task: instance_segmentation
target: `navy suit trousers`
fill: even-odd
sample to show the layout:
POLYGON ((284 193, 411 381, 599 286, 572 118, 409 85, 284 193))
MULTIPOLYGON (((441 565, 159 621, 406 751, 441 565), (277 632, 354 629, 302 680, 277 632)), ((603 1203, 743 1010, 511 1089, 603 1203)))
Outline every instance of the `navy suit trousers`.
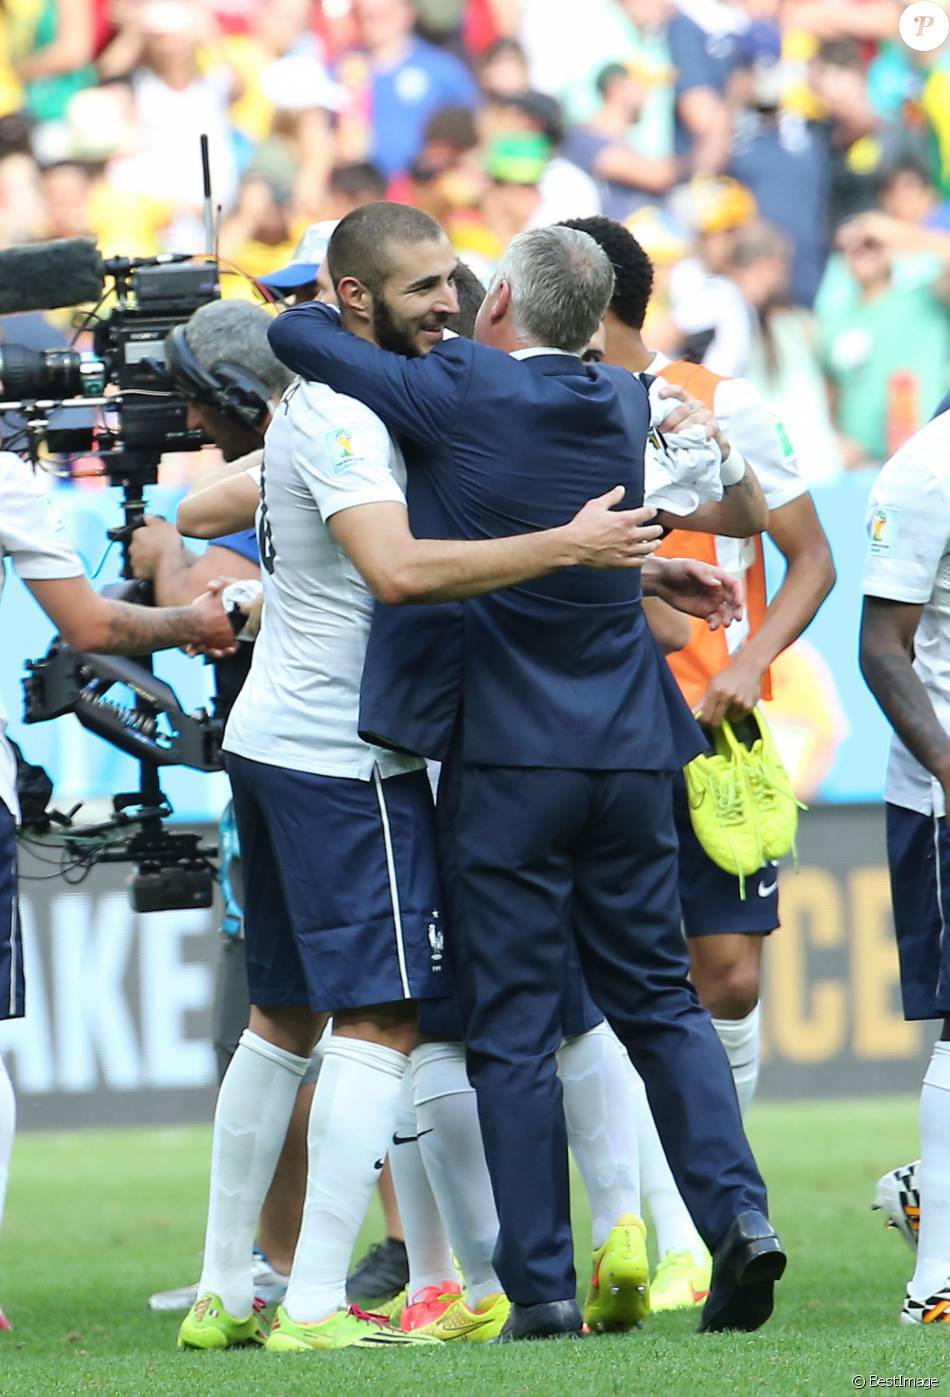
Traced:
POLYGON ((573 936, 589 989, 642 1074, 665 1151, 687 1205, 707 1245, 714 1250, 738 1212, 767 1208, 765 1188, 744 1135, 730 1068, 719 1040, 688 979, 688 955, 680 924, 677 847, 672 805, 672 776, 664 773, 486 766, 462 763, 457 749, 441 775, 438 821, 451 953, 464 1026, 468 1059, 500 1223, 495 1266, 509 1298, 524 1305, 574 1297, 576 1287, 570 1220, 567 1139, 555 1055, 561 1040, 560 995, 573 936))

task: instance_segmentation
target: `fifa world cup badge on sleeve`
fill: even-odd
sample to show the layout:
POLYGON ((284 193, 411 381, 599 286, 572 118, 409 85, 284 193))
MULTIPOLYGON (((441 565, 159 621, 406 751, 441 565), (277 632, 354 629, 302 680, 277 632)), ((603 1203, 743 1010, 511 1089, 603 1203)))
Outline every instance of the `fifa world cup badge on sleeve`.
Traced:
POLYGON ((868 525, 871 555, 880 557, 894 555, 900 524, 901 510, 877 505, 871 512, 868 525))
POLYGON ((325 443, 328 456, 334 475, 341 475, 351 468, 360 458, 354 446, 351 432, 346 427, 330 430, 325 436, 325 443))

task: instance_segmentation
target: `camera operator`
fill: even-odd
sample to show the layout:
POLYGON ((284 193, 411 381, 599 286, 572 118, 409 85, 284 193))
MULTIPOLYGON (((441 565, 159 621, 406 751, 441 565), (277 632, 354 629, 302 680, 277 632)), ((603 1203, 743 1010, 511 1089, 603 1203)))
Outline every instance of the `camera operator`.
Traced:
MULTIPOLYGON (((200 427, 221 450, 226 462, 252 469, 260 465, 263 436, 274 407, 293 376, 276 360, 266 340, 270 314, 246 301, 216 301, 198 309, 186 324, 176 329, 166 345, 167 364, 178 391, 188 400, 188 428, 200 427)), ((257 538, 253 527, 210 538, 208 550, 200 555, 188 549, 174 524, 151 515, 132 536, 129 552, 134 576, 151 580, 157 605, 183 604, 200 594, 213 578, 257 579, 260 571, 257 538)), ((306 1172, 306 1125, 316 1072, 313 1066, 301 1086, 285 1149, 259 1219, 254 1289, 270 1303, 282 1298, 299 1227, 306 1172)), ((229 806, 222 816, 223 891, 227 893, 213 1013, 213 1036, 219 1075, 223 1075, 249 1018, 243 934, 240 913, 240 864, 229 806)), ((148 1302, 154 1311, 186 1310, 194 1301, 194 1286, 157 1293, 148 1302)), ((226 689, 224 708, 219 703, 217 716, 224 720, 237 689, 219 670, 219 696, 226 689)), ((256 501, 257 486, 247 482, 256 501)))
MULTIPOLYGON (((4 585, 3 559, 10 557, 14 570, 58 629, 63 641, 80 651, 137 655, 176 646, 197 646, 203 649, 234 649, 233 630, 219 599, 201 588, 189 605, 154 609, 105 598, 93 590, 67 534, 50 501, 43 478, 12 452, 0 452, 0 595, 4 585)), ((25 1011, 22 943, 17 898, 16 824, 19 817, 16 789, 16 764, 13 751, 5 737, 6 715, 0 707, 0 1019, 21 1017, 25 1011)), ((0 1058, 0 1216, 2 1211, 15 1122, 15 1106, 11 1082, 0 1058)), ((8 1327, 0 1312, 0 1328, 8 1327)))

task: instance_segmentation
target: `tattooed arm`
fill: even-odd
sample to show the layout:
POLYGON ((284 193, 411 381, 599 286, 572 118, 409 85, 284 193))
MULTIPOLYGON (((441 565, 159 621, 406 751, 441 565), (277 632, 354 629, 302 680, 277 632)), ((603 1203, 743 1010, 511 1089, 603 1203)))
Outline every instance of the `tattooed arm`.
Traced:
POLYGON ((235 645, 233 630, 217 596, 205 594, 188 606, 172 608, 150 608, 103 597, 93 589, 84 575, 70 578, 26 580, 26 584, 39 604, 58 628, 64 640, 78 650, 89 652, 141 655, 168 648, 190 645, 198 648, 231 651, 235 645))

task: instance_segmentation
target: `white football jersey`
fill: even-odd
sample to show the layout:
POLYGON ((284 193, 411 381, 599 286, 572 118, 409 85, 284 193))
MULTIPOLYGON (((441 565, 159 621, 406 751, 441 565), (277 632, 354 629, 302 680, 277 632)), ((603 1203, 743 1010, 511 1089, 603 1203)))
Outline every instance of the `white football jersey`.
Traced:
POLYGON ((376 766, 384 777, 423 767, 424 762, 363 743, 358 735, 359 691, 374 602, 370 589, 327 525, 334 513, 357 506, 387 502, 405 503, 406 470, 402 455, 379 418, 364 405, 321 384, 298 380, 285 392, 266 434, 261 476, 261 502, 257 517, 265 603, 250 672, 227 723, 224 750, 259 762, 320 775, 370 780, 376 766))
MULTIPOLYGON (((801 474, 793 448, 784 427, 755 387, 745 378, 724 378, 716 387, 713 402, 713 410, 727 439, 736 446, 756 475, 770 510, 777 510, 805 494, 808 486, 801 474)), ((717 563, 726 571, 743 581, 755 558, 754 540, 722 536, 716 536, 717 563)), ((734 653, 748 637, 748 613, 725 630, 725 638, 730 653, 734 653)), ((647 372, 659 374, 670 361, 668 356, 656 354, 647 372)))
MULTIPOLYGON (((84 570, 49 496, 47 477, 13 453, 0 451, 0 600, 6 575, 1 561, 10 557, 15 574, 25 580, 47 580, 81 576, 84 570)), ((7 715, 0 705, 0 800, 18 818, 19 814, 15 786, 15 762, 12 750, 5 739, 7 715)))
MULTIPOLYGON (((920 430, 882 467, 871 493, 867 523, 870 542, 862 589, 865 595, 924 607, 914 640, 914 668, 924 686, 940 724, 950 734, 950 413, 943 413, 920 430)), ((892 740, 885 792, 888 802, 925 814, 945 814, 942 787, 907 749, 895 733, 892 740)))

